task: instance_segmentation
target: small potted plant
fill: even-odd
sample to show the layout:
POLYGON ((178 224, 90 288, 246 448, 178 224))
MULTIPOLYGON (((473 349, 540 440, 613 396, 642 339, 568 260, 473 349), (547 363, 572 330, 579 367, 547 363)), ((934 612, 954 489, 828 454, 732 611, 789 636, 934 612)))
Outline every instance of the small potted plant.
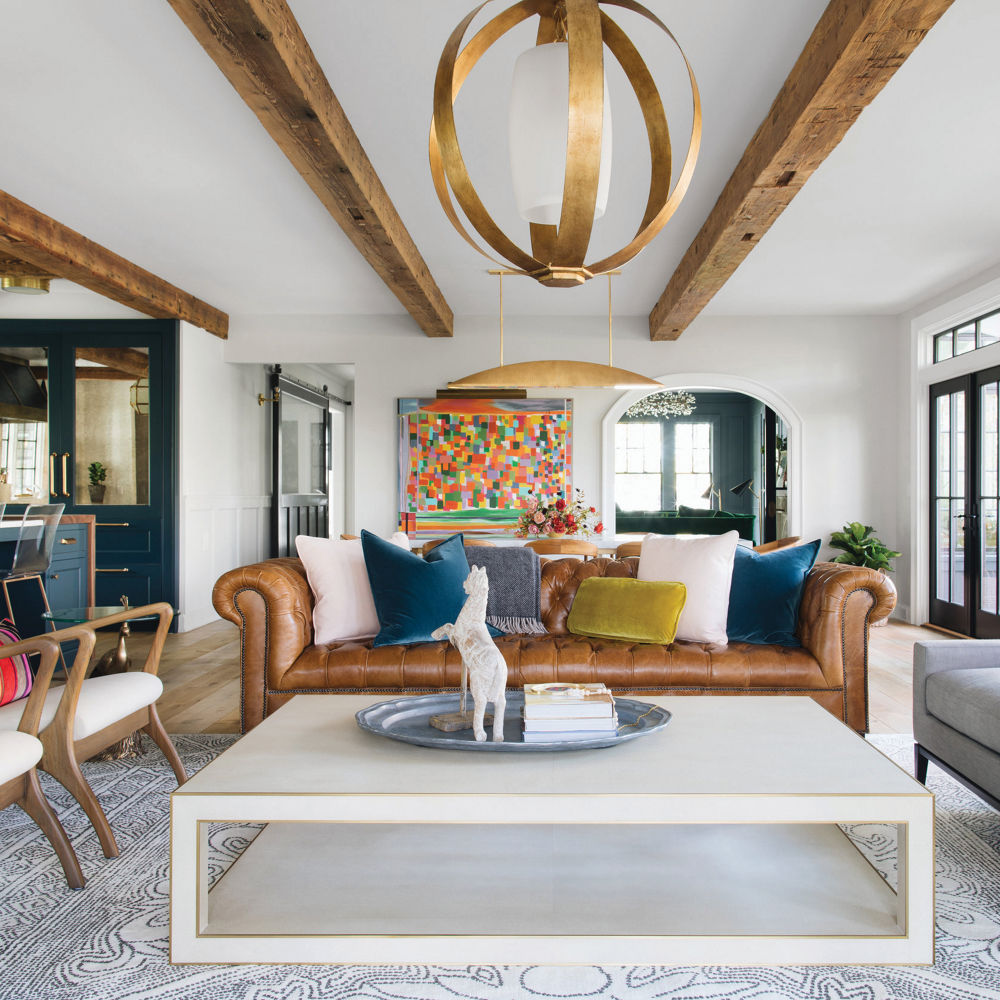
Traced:
MULTIPOLYGON (((893 583, 886 574, 892 571, 891 560, 900 556, 900 552, 891 549, 875 535, 873 527, 855 521, 844 525, 843 530, 831 533, 830 546, 843 551, 831 560, 837 563, 866 567, 881 571, 887 583, 895 589, 893 583)), ((874 626, 887 624, 887 618, 871 622, 874 626)))
POLYGON ((88 490, 91 503, 103 503, 106 489, 105 481, 107 476, 107 469, 101 462, 95 461, 88 466, 89 482, 88 490))

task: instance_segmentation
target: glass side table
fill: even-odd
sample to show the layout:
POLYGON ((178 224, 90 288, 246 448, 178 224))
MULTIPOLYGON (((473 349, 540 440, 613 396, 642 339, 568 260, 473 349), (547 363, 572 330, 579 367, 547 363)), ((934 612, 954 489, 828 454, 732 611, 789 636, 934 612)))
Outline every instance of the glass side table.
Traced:
MULTIPOLYGON (((59 609, 43 612, 41 617, 47 621, 63 623, 81 624, 91 622, 117 614, 129 608, 119 605, 117 606, 99 606, 59 609)), ((148 620, 155 620, 158 616, 154 614, 147 614, 133 616, 129 621, 148 620)))
MULTIPOLYGON (((116 647, 104 653, 88 670, 88 676, 98 676, 126 672, 131 665, 126 646, 126 639, 130 634, 129 621, 140 621, 157 620, 159 616, 155 614, 138 614, 128 620, 121 622, 116 647)), ((100 626, 100 620, 130 610, 125 596, 119 606, 87 606, 45 611, 41 616, 42 620, 52 624, 55 630, 57 623, 67 625, 91 623, 100 626)), ((92 759, 107 761, 143 755, 141 733, 137 731, 98 754, 92 759)))

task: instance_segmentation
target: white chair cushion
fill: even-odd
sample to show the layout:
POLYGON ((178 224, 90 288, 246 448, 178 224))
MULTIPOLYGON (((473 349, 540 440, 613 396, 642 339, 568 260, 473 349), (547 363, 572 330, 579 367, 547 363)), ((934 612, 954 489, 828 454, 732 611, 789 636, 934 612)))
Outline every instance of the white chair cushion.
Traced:
POLYGON ((0 785, 24 774, 37 764, 41 758, 43 749, 40 740, 26 733, 14 732, 0 732, 0 785))
MULTIPOLYGON (((128 671, 124 673, 89 678, 83 683, 77 707, 73 738, 78 741, 102 730, 131 714, 157 701, 164 689, 159 678, 149 673, 128 671)), ((22 700, 0 707, 0 731, 16 731, 26 701, 22 700)), ((44 729, 54 718, 63 689, 63 685, 49 688, 41 715, 39 730, 44 729)))

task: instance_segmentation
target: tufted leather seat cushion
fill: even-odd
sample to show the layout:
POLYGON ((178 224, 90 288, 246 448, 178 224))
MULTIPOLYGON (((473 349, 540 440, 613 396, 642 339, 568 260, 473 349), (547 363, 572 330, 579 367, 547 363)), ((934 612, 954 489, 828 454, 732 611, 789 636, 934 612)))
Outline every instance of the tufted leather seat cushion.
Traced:
MULTIPOLYGON (((602 681, 614 689, 716 688, 769 690, 777 688, 820 689, 829 687, 815 658, 800 647, 775 647, 774 655, 763 660, 752 644, 732 643, 724 647, 701 643, 677 642, 665 646, 566 636, 505 636, 495 640, 508 665, 508 687, 551 681, 576 682, 602 681)), ((368 690, 433 690, 459 687, 462 661, 457 650, 439 643, 372 648, 370 642, 308 647, 271 685, 273 691, 368 690)))

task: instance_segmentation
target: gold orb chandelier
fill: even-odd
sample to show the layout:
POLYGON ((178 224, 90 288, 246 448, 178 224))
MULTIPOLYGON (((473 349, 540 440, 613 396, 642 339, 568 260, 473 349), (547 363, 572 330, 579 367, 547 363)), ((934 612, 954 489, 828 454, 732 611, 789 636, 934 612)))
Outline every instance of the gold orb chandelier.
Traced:
POLYGON ((463 47, 463 40, 473 20, 491 0, 486 0, 459 23, 445 46, 437 70, 428 154, 435 189, 450 223, 473 248, 495 262, 552 287, 572 287, 621 267, 651 242, 674 213, 689 186, 699 149, 701 132, 700 99, 694 73, 677 40, 662 21, 635 0, 521 0, 492 19, 463 47), (458 140, 453 104, 468 76, 485 52, 510 30, 532 16, 538 18, 536 45, 517 60, 510 112, 512 171, 519 214, 530 223, 530 254, 505 235, 486 210, 471 181, 458 140), (593 225, 606 206, 610 172, 611 125, 604 70, 605 46, 620 64, 639 102, 647 132, 651 161, 651 175, 646 207, 634 238, 625 246, 600 260, 586 262, 593 225), (601 7, 619 7, 641 15, 664 31, 680 52, 690 80, 693 108, 691 133, 686 155, 673 190, 670 136, 663 105, 650 72, 630 39, 601 7), (460 220, 452 194, 473 228, 503 263, 477 243, 460 220))

